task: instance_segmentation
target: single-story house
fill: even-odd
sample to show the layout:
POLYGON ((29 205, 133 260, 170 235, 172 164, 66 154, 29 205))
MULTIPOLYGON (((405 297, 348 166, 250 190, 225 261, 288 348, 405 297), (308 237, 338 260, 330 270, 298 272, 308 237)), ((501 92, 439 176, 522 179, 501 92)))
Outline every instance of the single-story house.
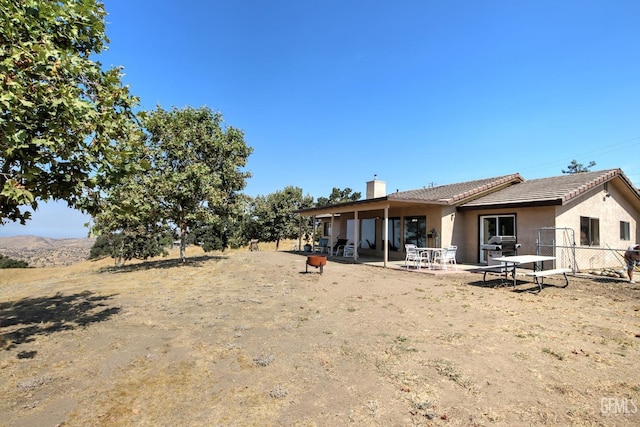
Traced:
POLYGON ((320 224, 318 233, 329 240, 332 247, 339 238, 359 243, 353 256, 379 257, 385 261, 405 258, 404 244, 413 243, 421 247, 458 247, 457 260, 461 263, 486 263, 486 255, 480 246, 487 243, 491 236, 515 236, 521 246, 519 253, 534 254, 540 239, 580 246, 624 248, 640 240, 640 192, 620 169, 568 174, 554 177, 526 180, 518 173, 490 178, 386 194, 386 183, 377 179, 367 182, 366 198, 362 200, 297 211, 303 217, 313 217, 315 222, 320 224))

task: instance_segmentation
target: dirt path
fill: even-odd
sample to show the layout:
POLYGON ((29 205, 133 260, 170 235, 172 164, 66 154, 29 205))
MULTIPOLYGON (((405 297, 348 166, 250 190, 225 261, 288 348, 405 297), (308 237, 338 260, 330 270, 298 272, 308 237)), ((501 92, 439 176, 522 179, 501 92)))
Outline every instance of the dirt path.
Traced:
POLYGON ((567 289, 547 287, 540 295, 478 286, 481 275, 469 273, 438 277, 367 266, 329 263, 322 274, 305 272, 304 257, 282 252, 246 252, 214 257, 195 252, 187 266, 180 266, 172 259, 132 265, 120 271, 107 268, 108 263, 86 262, 67 267, 6 271, 0 276, 2 349, 0 363, 0 425, 12 426, 247 425, 317 426, 352 425, 634 425, 640 424, 640 377, 639 373, 640 286, 627 284, 616 285, 573 279, 567 289))

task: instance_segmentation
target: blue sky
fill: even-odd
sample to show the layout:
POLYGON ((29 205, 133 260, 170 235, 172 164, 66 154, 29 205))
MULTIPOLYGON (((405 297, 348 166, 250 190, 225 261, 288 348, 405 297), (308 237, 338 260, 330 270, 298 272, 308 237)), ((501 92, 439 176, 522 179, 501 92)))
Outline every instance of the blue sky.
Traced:
MULTIPOLYGON (((227 124, 244 130, 246 143, 255 149, 246 168, 253 174, 244 192, 250 195, 266 195, 293 184, 316 198, 329 195, 335 186, 365 193, 365 183, 375 175, 386 182, 388 192, 503 175, 518 172, 526 179, 560 175, 573 158, 584 165, 595 160, 594 170, 620 168, 640 187, 640 1, 625 1, 514 1, 452 1, 250 0, 219 1, 105 0, 109 49, 100 59, 105 66, 122 65, 132 92, 141 98, 141 109, 207 106, 222 113, 227 124)), ((31 234, 53 237, 86 237, 83 225, 89 219, 50 202, 40 208, 28 226, 11 225, 0 228, 0 235, 31 234)))

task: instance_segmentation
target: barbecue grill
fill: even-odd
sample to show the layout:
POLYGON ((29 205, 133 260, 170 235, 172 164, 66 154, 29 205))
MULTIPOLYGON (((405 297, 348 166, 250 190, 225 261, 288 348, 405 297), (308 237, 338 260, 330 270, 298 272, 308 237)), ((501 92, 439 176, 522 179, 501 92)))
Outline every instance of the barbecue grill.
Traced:
POLYGON ((487 244, 480 245, 480 249, 486 252, 486 258, 488 261, 488 265, 496 265, 501 263, 492 259, 505 256, 512 256, 517 255, 517 250, 522 246, 517 243, 516 236, 501 236, 497 235, 489 238, 487 244))

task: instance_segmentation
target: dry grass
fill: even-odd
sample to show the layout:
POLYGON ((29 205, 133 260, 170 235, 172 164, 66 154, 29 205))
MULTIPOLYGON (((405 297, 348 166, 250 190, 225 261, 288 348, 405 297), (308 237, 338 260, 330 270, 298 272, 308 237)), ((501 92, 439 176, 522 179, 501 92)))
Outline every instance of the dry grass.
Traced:
POLYGON ((190 260, 183 266, 175 256, 113 269, 112 261, 84 262, 67 267, 6 271, 0 276, 1 306, 0 412, 5 426, 60 425, 124 426, 135 425, 462 425, 631 425, 640 423, 633 405, 640 406, 640 382, 638 374, 640 318, 639 285, 610 284, 574 279, 567 289, 549 287, 539 294, 481 287, 481 276, 468 273, 438 277, 366 266, 328 262, 323 274, 305 272, 303 256, 270 250, 261 243, 260 252, 236 251, 208 255, 190 247, 190 260))

